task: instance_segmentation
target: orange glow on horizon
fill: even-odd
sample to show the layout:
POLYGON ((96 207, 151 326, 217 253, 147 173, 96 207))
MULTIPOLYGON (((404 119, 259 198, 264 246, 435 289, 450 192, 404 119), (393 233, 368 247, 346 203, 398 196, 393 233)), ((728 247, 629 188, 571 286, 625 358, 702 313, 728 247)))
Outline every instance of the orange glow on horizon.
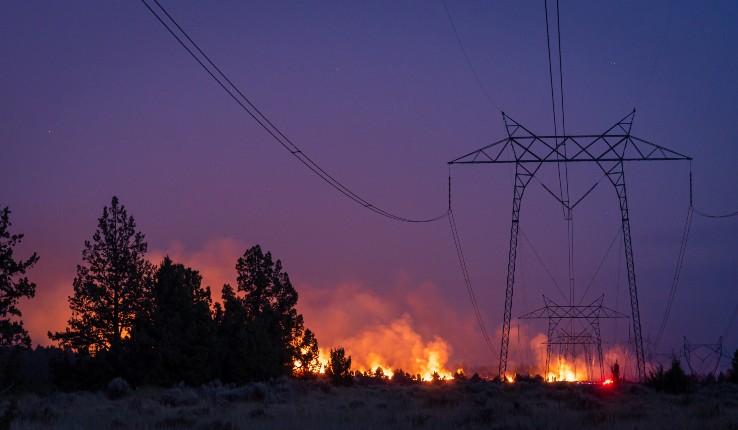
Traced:
MULTIPOLYGON (((424 338, 412 325, 412 319, 409 315, 405 314, 399 318, 393 320, 387 324, 375 324, 363 327, 351 336, 336 340, 335 344, 344 348, 346 355, 352 358, 351 369, 372 375, 376 372, 377 368, 381 368, 385 377, 390 378, 394 375, 394 371, 399 369, 413 376, 419 375, 422 380, 431 381, 435 372, 441 379, 452 379, 453 373, 449 368, 448 362, 452 347, 441 337, 424 338)), ((323 366, 327 365, 329 358, 329 349, 319 349, 319 361, 323 366)))
POLYGON ((563 381, 568 382, 576 382, 586 380, 586 373, 580 372, 575 363, 571 363, 562 358, 561 358, 552 367, 556 366, 558 369, 550 369, 546 379, 549 382, 563 381))

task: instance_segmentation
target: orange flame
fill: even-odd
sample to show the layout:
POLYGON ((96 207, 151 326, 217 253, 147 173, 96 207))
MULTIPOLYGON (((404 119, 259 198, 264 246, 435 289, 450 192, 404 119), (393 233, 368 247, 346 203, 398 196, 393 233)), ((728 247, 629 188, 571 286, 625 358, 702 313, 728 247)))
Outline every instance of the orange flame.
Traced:
MULTIPOLYGON (((423 339, 421 335, 414 330, 408 315, 403 315, 400 319, 394 320, 389 324, 366 328, 358 334, 341 342, 346 352, 352 359, 352 369, 372 374, 377 368, 381 368, 385 376, 391 378, 397 368, 413 375, 420 375, 422 380, 431 380, 435 372, 442 378, 451 379, 453 373, 446 368, 451 348, 447 342, 438 336, 434 336, 432 340, 423 339)), ((324 366, 328 363, 329 353, 321 348, 319 360, 324 366)))
POLYGON ((575 363, 571 363, 561 357, 558 361, 551 364, 546 380, 550 382, 557 381, 561 381, 574 382, 584 380, 586 379, 586 371, 583 366, 578 367, 575 363))

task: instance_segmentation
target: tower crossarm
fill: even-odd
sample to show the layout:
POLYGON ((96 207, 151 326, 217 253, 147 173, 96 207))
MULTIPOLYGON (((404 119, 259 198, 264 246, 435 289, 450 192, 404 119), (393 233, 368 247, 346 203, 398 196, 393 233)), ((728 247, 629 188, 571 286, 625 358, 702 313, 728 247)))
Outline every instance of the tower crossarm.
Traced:
POLYGON ((592 319, 615 318, 629 318, 629 316, 620 312, 602 305, 602 301, 603 297, 601 296, 589 305, 575 305, 571 306, 565 305, 558 305, 544 295, 545 306, 528 313, 519 317, 519 319, 541 319, 545 318, 558 319, 592 319))
POLYGON ((533 163, 588 162, 658 161, 679 160, 691 160, 692 158, 630 134, 629 126, 635 111, 600 135, 536 135, 503 113, 504 119, 508 129, 508 136, 489 145, 450 161, 449 164, 533 163), (568 150, 564 151, 565 146, 568 150))

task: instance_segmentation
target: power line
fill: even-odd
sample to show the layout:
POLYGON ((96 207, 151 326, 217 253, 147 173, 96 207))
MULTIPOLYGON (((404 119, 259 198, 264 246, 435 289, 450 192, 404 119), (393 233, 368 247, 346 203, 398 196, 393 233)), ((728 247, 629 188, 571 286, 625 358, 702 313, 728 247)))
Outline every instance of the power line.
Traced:
POLYGON ((580 306, 586 295, 592 286, 604 263, 613 247, 615 242, 621 234, 622 230, 618 228, 615 235, 611 241, 609 246, 607 250, 594 273, 587 287, 579 300, 578 304, 580 306))
MULTIPOLYGON (((554 135, 558 135, 558 124, 557 119, 555 97, 554 92, 553 73, 551 55, 551 47, 549 26, 549 22, 547 0, 544 0, 545 15, 546 23, 547 50, 548 54, 548 60, 549 72, 552 108, 554 128, 554 135)), ((558 150, 557 155, 558 157, 558 150)))
POLYGON ((658 50, 654 58, 654 61, 650 70, 648 78, 642 89, 639 93, 640 95, 636 102, 635 106, 639 106, 643 99, 647 93, 663 50, 664 44, 670 23, 671 23, 672 15, 675 3, 676 1, 672 0, 670 8, 668 14, 666 23, 664 27, 658 50))
MULTIPOLYGON (((566 134, 564 101, 563 78, 563 74, 561 41, 560 22, 559 0, 556 0, 557 26, 558 55, 559 57, 559 73, 560 95, 560 105, 562 120, 562 132, 565 137, 566 134)), ((567 185, 568 188, 568 182, 567 185)))
POLYGON ((474 77, 478 85, 482 91, 485 97, 491 105, 501 112, 502 110, 494 101, 485 87, 475 69, 461 40, 460 36, 454 23, 448 8, 445 0, 442 0, 443 6, 454 34, 468 66, 474 77))
POLYGON ((708 218, 727 218, 731 217, 738 216, 738 211, 733 212, 724 214, 708 214, 704 212, 698 210, 694 207, 693 202, 693 198, 692 167, 690 161, 689 170, 689 198, 690 206, 692 206, 694 212, 701 216, 708 218))
POLYGON ((703 217, 712 218, 726 218, 738 216, 738 211, 730 213, 724 214, 717 214, 719 215, 709 214, 705 213, 694 208, 693 211, 697 214, 703 217))
POLYGON ((197 62, 231 97, 245 111, 282 146, 288 151, 299 161, 329 185, 354 202, 377 214, 397 221, 413 223, 424 223, 437 221, 448 216, 448 211, 435 217, 424 219, 412 219, 399 216, 379 208, 375 206, 352 191, 327 172, 309 157, 263 114, 205 53, 157 0, 153 0, 156 5, 171 23, 173 27, 144 0, 140 0, 144 5, 179 43, 197 62), (182 38, 177 31, 189 42, 190 46, 182 38))
POLYGON ((479 327, 485 342, 493 356, 497 356, 497 352, 493 346, 488 334, 480 312, 468 271, 456 225, 452 210, 449 209, 448 216, 449 221, 460 266, 467 290, 477 321, 479 327))
POLYGON ((560 287, 546 265, 545 264, 540 256, 531 242, 525 234, 521 227, 519 231, 523 237, 526 242, 530 247, 534 254, 554 285, 565 300, 566 300, 566 295, 560 287))
POLYGON ((738 304, 737 304, 733 311, 727 327, 722 337, 723 341, 725 339, 730 332, 731 329, 733 325, 735 319, 738 314, 738 304))
POLYGON ((674 299, 680 275, 681 270, 683 266, 683 261, 686 250, 686 247, 690 231, 693 211, 693 207, 690 205, 688 209, 687 217, 685 225, 676 267, 669 296, 664 314, 654 345, 656 347, 658 346, 662 337, 669 315, 674 299))

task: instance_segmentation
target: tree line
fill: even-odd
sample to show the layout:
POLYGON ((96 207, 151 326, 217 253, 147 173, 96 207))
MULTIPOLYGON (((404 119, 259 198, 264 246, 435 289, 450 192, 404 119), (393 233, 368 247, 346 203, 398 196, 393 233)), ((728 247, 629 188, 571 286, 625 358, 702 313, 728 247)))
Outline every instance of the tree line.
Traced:
MULTIPOLYGON (((41 392, 55 389, 68 390, 105 388, 111 380, 122 378, 135 386, 146 385, 170 386, 179 383, 195 386, 214 380, 238 384, 284 376, 314 378, 320 370, 318 343, 315 334, 304 325, 303 316, 296 311, 298 296, 280 262, 256 245, 246 250, 236 263, 236 287, 226 284, 221 289, 221 302, 213 302, 210 287, 202 285, 202 277, 197 270, 176 262, 167 256, 156 266, 146 259, 147 244, 134 219, 114 196, 109 207, 105 205, 92 239, 85 242, 69 302, 71 314, 65 330, 47 334, 59 346, 31 348, 31 340, 23 325, 18 300, 35 298, 36 286, 26 275, 40 259, 36 252, 26 259, 16 259, 13 252, 24 236, 10 233, 10 209, 0 209, 0 394, 10 389, 41 392)), ((342 348, 330 349, 330 358, 324 370, 327 379, 336 386, 387 380, 381 367, 373 373, 351 372, 351 359, 342 348)), ((644 382, 652 388, 669 392, 684 392, 694 385, 675 358, 669 371, 660 366, 644 382)), ((419 382, 422 378, 395 368, 391 381, 401 384, 419 382)), ((736 349, 728 374, 717 379, 738 383, 738 353, 736 349)), ((611 368, 613 382, 620 382, 619 367, 616 362, 611 368)), ((452 378, 458 382, 468 379, 458 371, 452 378)), ((437 372, 432 380, 441 381, 437 372)), ((476 373, 470 380, 481 380, 476 373)))
POLYGON ((18 300, 35 297, 36 285, 28 280, 26 273, 40 259, 35 253, 27 259, 15 260, 13 249, 24 237, 20 234, 10 234, 9 208, 0 211, 0 377, 0 390, 21 373, 22 361, 34 352, 56 386, 69 389, 100 388, 114 377, 121 377, 132 384, 170 385, 181 382, 194 386, 216 379, 229 383, 241 383, 289 375, 308 378, 319 371, 318 343, 314 333, 304 325, 303 316, 296 311, 298 296, 280 262, 256 245, 246 250, 236 263, 237 278, 234 286, 227 284, 221 288, 221 303, 213 303, 210 287, 202 286, 202 278, 198 271, 166 257, 156 266, 146 259, 147 244, 134 219, 114 196, 109 206, 105 206, 92 239, 85 241, 80 264, 73 282, 73 293, 68 299, 71 315, 64 330, 47 334, 59 347, 30 349, 31 340, 22 323, 18 300))

